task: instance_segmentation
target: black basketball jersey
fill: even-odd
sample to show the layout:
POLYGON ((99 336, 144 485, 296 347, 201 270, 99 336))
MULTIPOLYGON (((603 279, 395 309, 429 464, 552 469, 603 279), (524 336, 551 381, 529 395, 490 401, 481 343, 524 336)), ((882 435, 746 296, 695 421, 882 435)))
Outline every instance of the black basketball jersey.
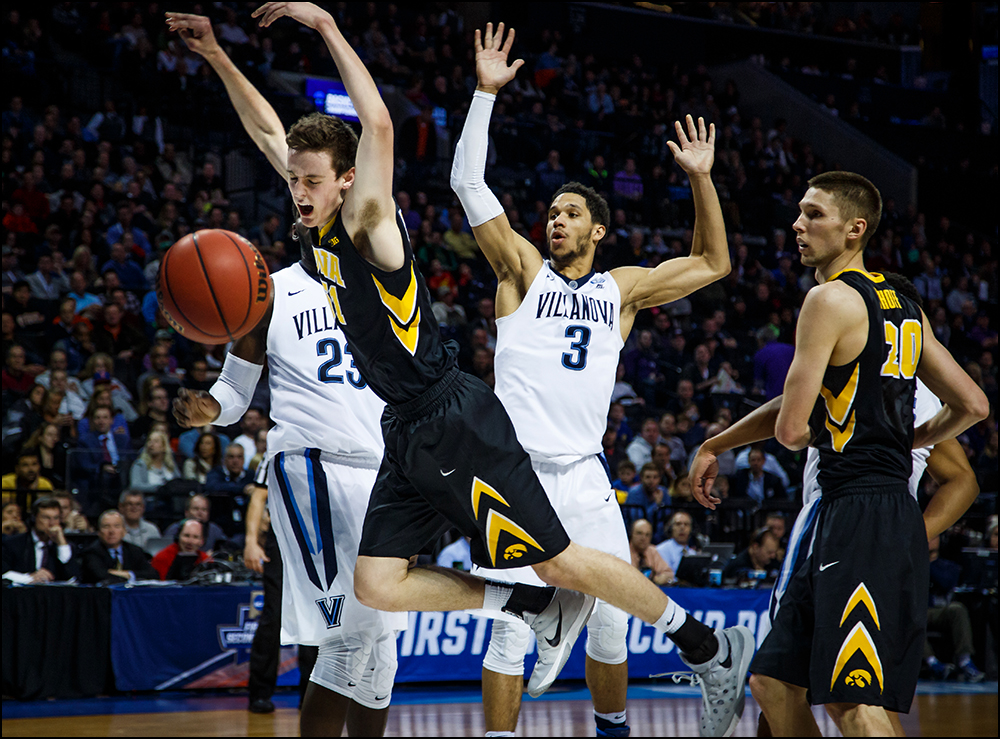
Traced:
POLYGON ((405 224, 398 210, 396 220, 401 235, 405 256, 404 266, 393 272, 385 272, 364 259, 352 243, 339 215, 312 237, 316 266, 320 280, 326 290, 333 314, 346 336, 353 361, 374 392, 389 405, 399 405, 420 396, 444 376, 455 364, 455 357, 444 345, 431 306, 431 299, 422 276, 416 265, 405 224))
POLYGON ((916 371, 922 348, 922 315, 919 306, 890 288, 881 275, 850 268, 831 278, 852 286, 863 297, 868 313, 868 340, 859 357, 846 365, 827 367, 820 393, 809 424, 817 435, 813 444, 819 451, 818 483, 823 491, 834 490, 867 475, 889 476, 907 482, 911 473, 916 371))

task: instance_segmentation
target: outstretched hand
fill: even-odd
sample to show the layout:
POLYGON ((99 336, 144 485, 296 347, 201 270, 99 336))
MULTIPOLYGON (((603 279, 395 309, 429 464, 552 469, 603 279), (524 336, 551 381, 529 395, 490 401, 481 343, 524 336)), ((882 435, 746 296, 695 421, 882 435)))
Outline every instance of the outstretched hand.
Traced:
POLYGON ((177 31, 188 48, 192 51, 206 58, 211 54, 221 49, 215 37, 209 18, 199 15, 183 13, 166 12, 166 20, 169 31, 177 31))
POLYGON ((475 33, 476 69, 479 89, 495 94, 499 89, 513 79, 517 71, 524 63, 524 59, 518 59, 508 66, 507 61, 515 36, 514 28, 510 29, 505 43, 503 39, 504 25, 501 21, 494 34, 492 23, 488 23, 485 32, 482 36, 478 28, 475 33))
POLYGON ((259 27, 268 27, 275 21, 284 16, 289 17, 312 29, 317 29, 324 20, 331 20, 332 16, 326 11, 312 3, 298 2, 267 2, 251 14, 253 18, 260 18, 259 27))
POLYGON ((686 115, 687 135, 680 121, 675 121, 675 129, 677 133, 680 146, 671 141, 666 142, 676 161, 689 175, 710 173, 714 161, 715 129, 714 124, 710 124, 707 129, 703 118, 699 116, 697 129, 691 115, 686 115))
POLYGON ((707 450, 700 448, 691 464, 689 478, 692 484, 693 495, 700 504, 712 510, 720 503, 721 499, 713 495, 713 486, 719 472, 719 466, 715 454, 707 450))

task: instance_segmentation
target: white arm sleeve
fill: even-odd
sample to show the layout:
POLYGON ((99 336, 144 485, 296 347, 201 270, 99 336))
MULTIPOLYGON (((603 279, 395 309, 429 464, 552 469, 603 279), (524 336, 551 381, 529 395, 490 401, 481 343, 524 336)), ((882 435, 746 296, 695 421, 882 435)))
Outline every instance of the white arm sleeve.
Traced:
POLYGON ((227 426, 239 421, 248 409, 255 389, 262 373, 263 366, 242 359, 229 352, 226 357, 221 375, 209 392, 221 404, 221 413, 212 423, 217 426, 227 426))
POLYGON ((503 208, 499 201, 486 184, 484 177, 488 145, 488 129, 495 96, 481 91, 475 91, 460 139, 456 148, 451 175, 450 184, 462 203, 471 226, 478 226, 502 214, 503 208))

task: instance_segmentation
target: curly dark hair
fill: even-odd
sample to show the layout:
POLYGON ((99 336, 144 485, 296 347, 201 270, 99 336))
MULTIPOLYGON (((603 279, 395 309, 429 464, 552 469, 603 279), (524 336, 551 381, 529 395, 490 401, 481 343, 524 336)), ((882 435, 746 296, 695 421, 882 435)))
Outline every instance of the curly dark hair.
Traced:
POLYGON ((583 197, 593 222, 604 226, 606 231, 610 226, 610 209, 604 198, 593 189, 578 182, 569 182, 559 188, 552 197, 553 202, 560 194, 567 193, 577 194, 583 197))

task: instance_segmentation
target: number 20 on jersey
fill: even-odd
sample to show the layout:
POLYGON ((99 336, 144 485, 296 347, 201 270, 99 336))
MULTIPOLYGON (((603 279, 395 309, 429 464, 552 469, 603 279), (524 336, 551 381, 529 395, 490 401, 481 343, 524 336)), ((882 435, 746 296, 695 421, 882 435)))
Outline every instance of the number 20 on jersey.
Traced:
POLYGON ((922 351, 922 325, 919 320, 907 319, 899 326, 889 321, 884 321, 885 342, 888 346, 888 356, 881 370, 881 376, 908 379, 912 379, 915 375, 922 351))

